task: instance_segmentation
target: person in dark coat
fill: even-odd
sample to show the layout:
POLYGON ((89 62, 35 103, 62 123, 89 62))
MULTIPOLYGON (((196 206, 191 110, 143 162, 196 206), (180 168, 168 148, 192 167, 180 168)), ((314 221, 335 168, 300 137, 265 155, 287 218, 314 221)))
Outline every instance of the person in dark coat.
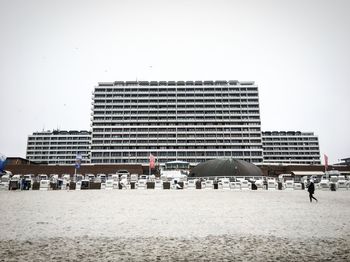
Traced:
POLYGON ((308 190, 309 194, 310 202, 312 202, 312 199, 316 200, 317 203, 319 201, 313 196, 315 189, 314 183, 313 179, 310 179, 310 182, 308 186, 308 190))

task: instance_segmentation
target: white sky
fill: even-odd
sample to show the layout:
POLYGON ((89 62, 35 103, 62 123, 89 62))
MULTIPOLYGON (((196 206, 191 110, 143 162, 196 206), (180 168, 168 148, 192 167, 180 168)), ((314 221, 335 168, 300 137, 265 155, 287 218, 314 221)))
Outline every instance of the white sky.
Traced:
POLYGON ((327 154, 331 163, 350 156, 350 102, 350 0, 240 0, 158 1, 56 0, 0 0, 0 85, 1 103, 0 152, 8 156, 25 157, 27 136, 35 131, 56 129, 67 130, 90 130, 91 94, 97 82, 121 80, 243 80, 254 80, 259 86, 262 130, 311 131, 319 136, 321 154, 327 154))

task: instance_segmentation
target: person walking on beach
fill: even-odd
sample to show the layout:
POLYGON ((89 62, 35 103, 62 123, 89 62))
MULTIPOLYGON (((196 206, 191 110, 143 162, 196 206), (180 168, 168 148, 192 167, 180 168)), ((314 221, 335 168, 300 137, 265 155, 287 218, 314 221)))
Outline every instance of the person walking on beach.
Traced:
POLYGON ((313 196, 315 189, 314 182, 312 178, 311 177, 310 182, 308 186, 308 190, 309 194, 310 202, 312 202, 312 199, 316 200, 317 203, 319 201, 313 196))

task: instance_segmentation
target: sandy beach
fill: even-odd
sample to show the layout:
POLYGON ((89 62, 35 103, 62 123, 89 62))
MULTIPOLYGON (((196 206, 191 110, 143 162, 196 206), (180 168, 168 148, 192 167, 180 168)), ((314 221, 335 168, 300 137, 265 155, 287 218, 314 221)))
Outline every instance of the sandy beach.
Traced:
POLYGON ((350 261, 350 191, 316 191, 315 196, 319 199, 319 203, 309 203, 307 191, 231 191, 209 190, 91 190, 87 191, 45 191, 0 192, 0 261, 171 261, 350 261))

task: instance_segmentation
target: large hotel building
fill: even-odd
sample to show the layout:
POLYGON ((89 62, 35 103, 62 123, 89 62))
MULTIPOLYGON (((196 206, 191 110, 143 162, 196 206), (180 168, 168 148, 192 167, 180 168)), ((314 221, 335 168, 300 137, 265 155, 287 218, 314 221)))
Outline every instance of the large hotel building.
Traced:
POLYGON ((254 82, 230 81, 129 81, 101 82, 96 86, 92 96, 92 114, 91 122, 92 132, 86 131, 56 131, 36 132, 28 137, 27 158, 32 161, 51 164, 73 164, 77 154, 82 154, 84 163, 100 164, 129 163, 148 164, 150 154, 154 155, 160 165, 170 161, 186 161, 193 165, 215 158, 233 158, 245 160, 256 164, 260 163, 311 164, 320 164, 320 156, 318 138, 314 134, 309 132, 261 131, 258 88, 254 82))
POLYGON ((154 155, 160 164, 170 161, 186 161, 194 164, 215 158, 224 157, 242 159, 254 163, 261 163, 263 159, 258 89, 254 82, 221 81, 116 81, 99 83, 93 94, 91 157, 91 163, 148 163, 150 154, 154 155))
POLYGON ((264 159, 264 163, 277 163, 300 164, 321 164, 320 159, 320 154, 318 138, 313 132, 287 131, 263 131, 262 134, 263 145, 264 159))
POLYGON ((49 131, 35 132, 31 135, 28 136, 26 158, 34 162, 49 164, 74 164, 78 154, 82 155, 82 163, 90 163, 90 154, 91 132, 87 131, 57 131, 49 131))

